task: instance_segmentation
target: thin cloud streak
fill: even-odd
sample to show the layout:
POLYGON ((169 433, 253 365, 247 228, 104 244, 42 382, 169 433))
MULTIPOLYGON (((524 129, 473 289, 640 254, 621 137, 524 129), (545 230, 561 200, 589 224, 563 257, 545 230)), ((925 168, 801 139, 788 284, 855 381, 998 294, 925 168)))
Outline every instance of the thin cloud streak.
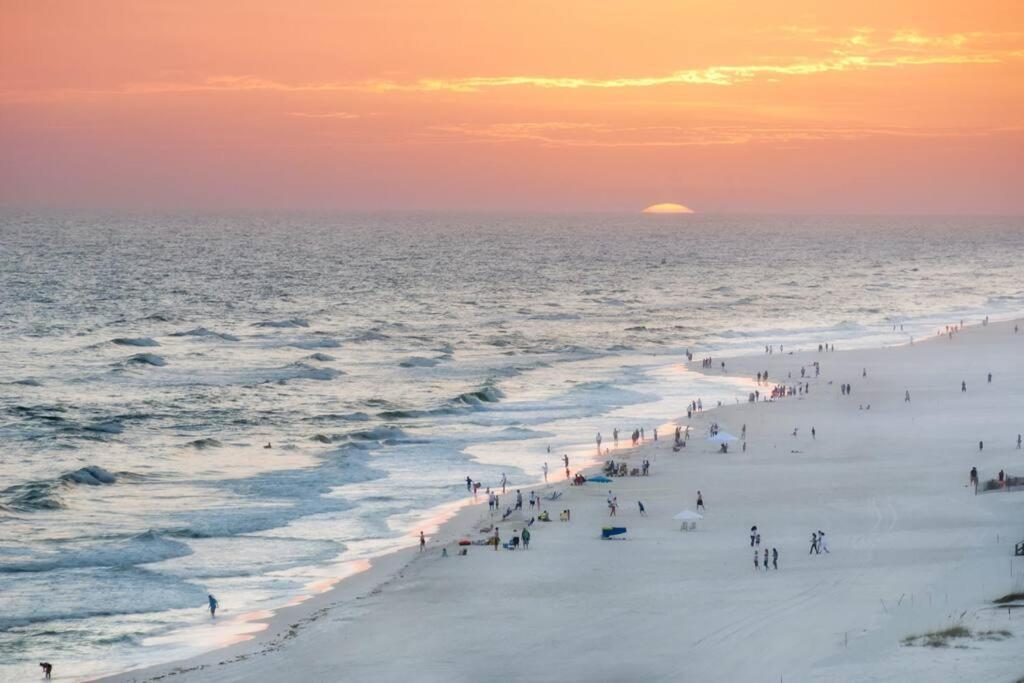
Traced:
POLYGON ((941 65, 975 65, 998 64, 1024 57, 1024 50, 989 47, 974 48, 975 43, 1002 43, 1020 34, 964 33, 930 36, 911 29, 896 31, 878 39, 871 28, 857 28, 848 36, 822 36, 814 28, 798 30, 787 26, 785 32, 813 36, 810 40, 838 46, 819 59, 798 59, 773 63, 722 65, 680 70, 660 75, 606 78, 530 75, 476 76, 449 78, 426 77, 405 81, 386 79, 293 83, 251 75, 218 75, 195 81, 156 81, 131 83, 108 89, 83 89, 69 88, 38 91, 8 91, 0 93, 0 99, 7 102, 49 101, 100 96, 135 96, 196 93, 374 93, 475 93, 494 89, 517 88, 584 90, 638 89, 677 86, 733 86, 760 80, 847 72, 941 65))

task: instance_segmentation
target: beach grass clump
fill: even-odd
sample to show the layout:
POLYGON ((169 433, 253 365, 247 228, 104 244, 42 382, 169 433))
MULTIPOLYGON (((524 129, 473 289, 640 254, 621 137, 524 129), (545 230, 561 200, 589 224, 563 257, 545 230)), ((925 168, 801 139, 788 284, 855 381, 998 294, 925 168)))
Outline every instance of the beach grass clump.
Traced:
POLYGON ((999 641, 1012 637, 1013 633, 1005 629, 989 630, 973 632, 967 627, 960 625, 954 625, 944 629, 917 635, 911 635, 904 638, 901 643, 906 646, 921 646, 937 648, 952 646, 963 649, 966 645, 953 643, 954 641, 971 638, 978 640, 999 641))
POLYGON ((970 638, 973 634, 969 629, 961 625, 955 625, 944 629, 917 635, 911 635, 904 638, 902 642, 905 646, 948 647, 954 639, 970 638))

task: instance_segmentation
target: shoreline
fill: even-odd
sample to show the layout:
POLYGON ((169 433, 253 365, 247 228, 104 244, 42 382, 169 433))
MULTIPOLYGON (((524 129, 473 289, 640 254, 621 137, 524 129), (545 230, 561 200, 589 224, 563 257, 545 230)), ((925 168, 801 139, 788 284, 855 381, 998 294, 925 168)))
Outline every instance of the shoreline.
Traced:
MULTIPOLYGON (((127 671, 96 680, 141 681, 208 670, 276 652, 288 644, 303 638, 303 631, 340 608, 351 607, 390 588, 404 579, 407 571, 416 568, 417 558, 434 558, 442 547, 449 547, 486 519, 475 507, 483 501, 475 502, 470 498, 440 506, 427 513, 436 528, 427 547, 430 552, 422 555, 412 546, 367 560, 363 570, 336 581, 327 592, 315 594, 295 605, 285 607, 254 621, 266 625, 252 638, 181 660, 127 671)), ((710 376, 750 379, 744 370, 763 364, 780 365, 806 356, 827 361, 842 355, 847 360, 860 356, 876 358, 898 349, 917 349, 941 342, 943 338, 936 335, 903 345, 816 354, 812 351, 792 351, 775 355, 730 357, 726 372, 701 367, 699 360, 685 364, 687 369, 710 376)), ((725 413, 709 408, 689 422, 696 424, 690 441, 694 446, 681 452, 682 456, 697 455, 698 445, 703 443, 702 432, 704 414, 719 416, 724 423, 734 414, 740 415, 761 409, 762 405, 741 402, 736 405, 724 404, 716 408, 733 408, 725 413)), ((612 453, 624 454, 627 458, 650 453, 655 472, 660 468, 656 458, 670 438, 656 445, 649 439, 636 448, 620 448, 612 453)), ((519 488, 524 492, 549 488, 568 489, 564 479, 550 484, 519 488)), ((839 378, 826 380, 814 381, 816 399, 822 385, 827 386, 839 378)), ((989 323, 988 329, 1007 328, 1019 321, 989 323)), ((768 405, 803 401, 804 397, 791 396, 768 405)), ((594 461, 586 466, 589 471, 606 456, 595 456, 594 461)), ((686 422, 684 417, 663 423, 686 422)), ((613 482, 617 488, 620 481, 617 477, 613 482)), ((730 451, 729 458, 739 454, 730 451)), ((971 331, 978 325, 964 328, 971 331)))

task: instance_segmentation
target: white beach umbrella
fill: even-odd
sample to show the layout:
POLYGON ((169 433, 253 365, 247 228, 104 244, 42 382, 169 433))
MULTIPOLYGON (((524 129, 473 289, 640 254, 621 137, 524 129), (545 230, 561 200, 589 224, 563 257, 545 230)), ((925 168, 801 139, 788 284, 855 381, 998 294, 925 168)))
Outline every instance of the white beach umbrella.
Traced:
POLYGON ((708 438, 707 441, 713 443, 723 443, 736 440, 738 438, 726 432, 720 431, 716 434, 708 438))

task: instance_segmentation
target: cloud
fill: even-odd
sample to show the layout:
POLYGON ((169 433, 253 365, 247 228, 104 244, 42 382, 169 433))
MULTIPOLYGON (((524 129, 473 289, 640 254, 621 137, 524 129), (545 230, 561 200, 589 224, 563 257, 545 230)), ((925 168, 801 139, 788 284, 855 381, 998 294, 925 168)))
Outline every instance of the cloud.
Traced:
MULTIPOLYGON (((184 93, 367 93, 380 94, 403 93, 475 93, 497 89, 528 88, 547 90, 605 90, 642 89, 678 86, 734 86, 756 81, 767 81, 824 74, 941 65, 976 65, 1004 63, 1024 56, 1018 33, 961 33, 930 35, 911 29, 882 33, 866 27, 853 28, 847 35, 830 35, 817 28, 782 27, 775 30, 781 35, 835 46, 823 55, 788 59, 767 57, 754 63, 717 65, 671 71, 660 74, 599 78, 577 76, 516 74, 487 76, 430 77, 402 80, 372 78, 348 81, 287 82, 253 75, 217 75, 194 81, 158 81, 136 82, 108 89, 94 90, 69 88, 44 91, 7 91, 0 94, 0 99, 9 102, 27 102, 101 96, 137 96, 184 93)), ((344 111, 334 118, 346 118, 344 111)))
POLYGON ((361 119, 362 115, 350 112, 341 111, 321 112, 305 112, 297 111, 295 112, 288 112, 288 116, 292 117, 314 119, 325 119, 348 120, 361 119))
POLYGON ((546 147, 686 147, 753 144, 786 144, 815 141, 838 140, 855 140, 876 137, 935 138, 979 137, 1017 131, 1005 128, 922 128, 871 126, 760 126, 738 125, 664 126, 617 126, 598 123, 552 121, 548 122, 508 122, 483 125, 459 124, 431 127, 426 135, 435 137, 437 142, 452 142, 461 139, 466 142, 502 144, 531 143, 546 147))

